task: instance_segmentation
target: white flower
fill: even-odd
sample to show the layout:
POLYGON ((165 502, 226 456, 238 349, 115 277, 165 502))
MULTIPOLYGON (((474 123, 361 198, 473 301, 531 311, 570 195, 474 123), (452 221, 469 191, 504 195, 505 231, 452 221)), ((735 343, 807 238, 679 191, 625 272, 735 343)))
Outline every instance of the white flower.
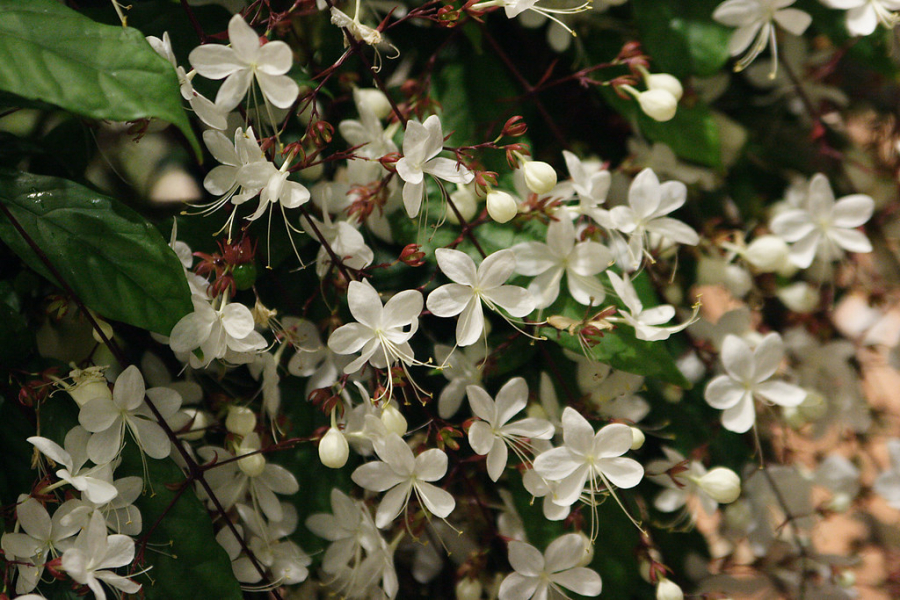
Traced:
POLYGON ((780 335, 774 332, 765 336, 754 351, 742 338, 732 335, 726 337, 722 346, 721 360, 727 373, 711 380, 703 394, 708 404, 714 408, 724 410, 722 417, 723 426, 730 431, 741 433, 748 431, 755 423, 754 397, 759 397, 772 403, 787 407, 796 406, 803 402, 807 394, 802 388, 780 381, 768 381, 775 373, 784 355, 784 347, 780 335))
POLYGON ((189 61, 199 74, 210 79, 225 79, 217 94, 216 104, 226 110, 233 110, 243 99, 255 78, 264 97, 273 105, 279 108, 289 108, 299 95, 299 86, 286 75, 292 65, 292 54, 289 46, 281 41, 271 41, 261 46, 259 37, 240 15, 233 15, 228 26, 230 46, 207 44, 194 49, 189 56, 189 61))
POLYGON ((666 488, 654 500, 654 507, 663 512, 672 512, 684 508, 689 497, 696 496, 705 513, 711 515, 716 511, 718 503, 697 486, 697 481, 708 472, 701 462, 687 459, 675 450, 667 447, 662 447, 667 458, 650 461, 647 465, 647 472, 652 474, 649 478, 666 488))
POLYGON ((568 291, 573 299, 583 305, 595 306, 601 303, 605 297, 605 289, 595 276, 614 262, 612 253, 603 245, 593 241, 576 242, 576 233, 572 221, 561 214, 561 219, 551 222, 547 230, 546 243, 526 242, 516 245, 512 249, 516 256, 516 273, 535 277, 527 289, 536 300, 536 308, 547 308, 557 299, 562 278, 566 276, 568 291))
POLYGON ((670 181, 661 184, 655 173, 649 169, 644 169, 637 176, 630 186, 628 197, 629 206, 617 206, 610 210, 610 217, 617 230, 630 235, 628 247, 632 264, 635 268, 639 265, 644 252, 646 235, 652 233, 676 243, 691 245, 696 245, 700 238, 694 230, 680 221, 664 216, 682 206, 686 202, 687 188, 682 182, 670 181))
POLYGON ((514 571, 503 580, 498 593, 499 600, 544 600, 548 598, 568 598, 562 590, 564 588, 584 596, 596 596, 600 594, 602 586, 601 578, 596 572, 581 565, 585 550, 585 538, 576 532, 559 537, 548 546, 544 554, 529 544, 517 541, 511 541, 508 546, 510 563, 514 571))
POLYGON ((183 317, 174 327, 170 336, 169 344, 174 352, 189 352, 190 365, 195 368, 207 367, 214 359, 240 359, 240 355, 261 350, 267 346, 265 338, 256 331, 253 316, 249 308, 239 303, 228 303, 226 297, 222 296, 215 301, 220 307, 216 311, 207 299, 194 295, 192 300, 195 311, 183 317), (194 352, 200 349, 200 357, 194 352))
POLYGON ((631 449, 633 438, 630 427, 623 424, 607 425, 595 433, 589 422, 579 412, 567 406, 562 416, 564 446, 547 451, 537 456, 534 462, 534 470, 547 480, 560 482, 554 503, 569 506, 579 499, 584 490, 591 496, 615 485, 621 488, 635 487, 643 477, 643 467, 635 460, 621 456, 631 449))
POLYGON ((41 437, 30 437, 26 440, 33 445, 45 456, 58 464, 66 467, 55 472, 61 481, 68 483, 81 492, 94 503, 105 504, 114 498, 118 492, 111 482, 112 474, 112 467, 106 464, 85 469, 84 464, 88 461, 87 447, 91 434, 81 426, 76 426, 68 432, 64 441, 65 450, 51 440, 41 437))
MULTIPOLYGON (((326 209, 323 213, 323 222, 311 216, 301 216, 300 225, 307 231, 312 231, 311 223, 317 228, 324 241, 318 252, 316 262, 316 275, 323 280, 333 267, 331 256, 323 244, 327 244, 346 267, 357 270, 362 269, 371 264, 374 254, 371 248, 366 244, 363 236, 356 227, 346 220, 334 220, 326 209)), ((315 236, 315 241, 321 241, 315 236)))
POLYGON ((514 317, 521 318, 534 311, 534 301, 528 291, 518 286, 504 285, 517 266, 515 255, 510 249, 498 251, 485 258, 476 271, 475 262, 466 254, 457 250, 439 248, 435 252, 438 264, 445 275, 455 283, 447 284, 435 289, 428 297, 426 306, 437 317, 451 317, 459 314, 456 331, 457 345, 466 346, 475 343, 484 332, 484 316, 482 308, 482 301, 496 313, 499 306, 514 317))
POLYGON ((440 119, 433 114, 422 123, 412 120, 408 121, 403 142, 403 156, 396 164, 397 173, 405 183, 402 194, 405 207, 409 216, 414 217, 418 214, 425 190, 424 176, 426 173, 449 182, 468 184, 474 179, 474 175, 465 167, 453 160, 436 156, 442 151, 444 141, 440 119))
POLYGON ((890 459, 890 467, 878 476, 873 485, 874 491, 885 499, 890 506, 896 509, 900 509, 900 439, 892 439, 887 441, 887 448, 890 459))
POLYGON ((528 388, 524 378, 516 377, 505 383, 496 396, 496 401, 492 400, 483 388, 476 386, 469 386, 466 391, 473 414, 481 420, 473 422, 468 431, 469 444, 478 455, 487 455, 487 468, 489 476, 493 481, 497 481, 506 466, 508 456, 507 445, 525 462, 530 462, 526 454, 533 451, 527 439, 543 439, 548 440, 553 437, 554 427, 547 420, 538 418, 527 418, 511 423, 507 422, 526 407, 528 398, 528 388))
POLYGON ((320 513, 311 515, 306 522, 307 528, 316 535, 331 542, 322 559, 322 568, 325 573, 334 574, 349 563, 362 550, 371 552, 378 547, 381 538, 369 513, 363 504, 350 498, 339 489, 333 488, 330 495, 332 514, 320 513))
POLYGON ((203 133, 203 140, 210 152, 219 164, 206 175, 203 182, 204 188, 213 195, 220 196, 220 200, 210 205, 208 211, 215 210, 229 200, 235 205, 241 204, 259 194, 263 184, 250 185, 249 180, 256 184, 255 177, 247 177, 264 168, 267 161, 255 137, 252 127, 248 127, 245 133, 240 127, 235 130, 233 143, 221 131, 208 130, 203 133))
POLYGON ((415 290, 408 290, 398 293, 383 305, 376 290, 367 282, 350 281, 347 297, 350 312, 358 322, 345 324, 332 333, 328 341, 328 348, 339 354, 350 354, 361 351, 361 355, 346 366, 343 371, 348 374, 358 371, 367 361, 375 367, 383 369, 400 359, 407 365, 415 362, 409 340, 418 329, 418 317, 423 307, 422 294, 415 290))
POLYGON ((874 202, 871 197, 860 194, 850 195, 836 201, 828 180, 823 174, 816 174, 810 181, 804 208, 785 211, 774 218, 770 226, 774 233, 790 243, 790 260, 799 268, 808 268, 816 257, 827 262, 837 260, 842 257, 844 251, 864 253, 872 251, 872 246, 865 234, 855 229, 869 220, 874 209, 874 202))
POLYGON ((381 460, 370 462, 359 467, 354 471, 351 477, 354 482, 367 490, 379 492, 387 491, 376 512, 375 523, 380 528, 386 527, 404 510, 413 492, 424 509, 441 518, 445 518, 455 509, 455 500, 451 494, 429 482, 437 481, 446 474, 448 461, 445 453, 438 449, 430 449, 416 456, 402 438, 395 434, 390 434, 380 443, 375 444, 375 452, 381 460))
POLYGON ((0 545, 8 560, 17 560, 18 577, 16 583, 16 593, 20 594, 29 592, 37 586, 49 557, 56 557, 72 543, 66 541, 82 529, 78 523, 63 524, 63 520, 77 504, 77 500, 66 502, 55 511, 52 519, 44 506, 33 498, 24 496, 16 507, 16 515, 21 531, 3 534, 0 545))
POLYGON ((94 463, 103 464, 112 461, 118 454, 124 443, 126 427, 141 450, 152 458, 161 459, 170 455, 171 442, 145 402, 145 392, 165 420, 176 414, 183 401, 176 391, 166 388, 152 388, 146 391, 142 375, 136 366, 132 365, 120 374, 115 383, 112 399, 99 398, 84 404, 79 414, 79 423, 93 434, 87 444, 87 455, 94 463))
POLYGON ((656 596, 656 600, 684 600, 684 594, 679 585, 664 577, 657 583, 656 596))
POLYGON ((572 180, 561 183, 557 189, 562 188, 567 193, 569 186, 580 202, 577 206, 566 206, 563 210, 573 219, 583 214, 595 219, 600 223, 608 223, 608 212, 597 207, 605 202, 611 185, 611 175, 602 165, 599 161, 580 160, 574 153, 564 150, 562 153, 572 180), (594 215, 598 210, 601 214, 600 218, 594 215))
POLYGON ((79 535, 72 548, 66 550, 62 557, 61 568, 78 583, 89 586, 96 600, 106 600, 106 593, 101 585, 101 581, 114 588, 127 594, 137 593, 142 586, 107 569, 128 566, 134 558, 134 541, 130 536, 119 534, 107 535, 106 521, 100 511, 94 511, 88 525, 79 535))
POLYGON ((777 66, 777 49, 774 24, 776 23, 790 33, 799 36, 806 30, 812 20, 809 14, 797 9, 789 8, 796 0, 726 0, 713 11, 713 19, 724 25, 737 28, 729 42, 729 51, 733 57, 747 52, 738 62, 735 69, 741 70, 747 67, 768 45, 771 40, 772 46, 772 69, 770 77, 774 78, 777 66))
POLYGON ((671 335, 684 329, 696 321, 699 305, 695 307, 692 317, 680 325, 674 326, 663 326, 675 316, 675 309, 670 305, 662 305, 645 310, 627 274, 620 277, 610 270, 607 274, 616 293, 627 308, 628 312, 619 311, 619 317, 610 317, 606 320, 624 322, 635 329, 635 336, 639 339, 647 341, 656 341, 668 339, 671 335))
POLYGON ((833 9, 847 10, 846 23, 849 33, 854 36, 866 36, 872 34, 879 23, 890 30, 898 23, 898 16, 893 11, 900 11, 900 0, 819 0, 825 5, 833 9))

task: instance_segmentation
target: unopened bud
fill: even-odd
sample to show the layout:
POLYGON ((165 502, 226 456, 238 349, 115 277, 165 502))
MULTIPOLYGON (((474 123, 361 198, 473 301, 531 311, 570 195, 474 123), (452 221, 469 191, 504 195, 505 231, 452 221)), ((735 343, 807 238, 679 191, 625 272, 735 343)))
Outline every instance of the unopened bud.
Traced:
POLYGON ((684 595, 682 589, 676 584, 670 580, 662 577, 657 586, 656 593, 656 600, 684 600, 684 595))
POLYGON ((553 167, 546 162, 538 161, 527 161, 523 167, 523 173, 525 182, 528 189, 537 194, 547 194, 557 185, 557 174, 553 167))
POLYGON ((838 513, 844 513, 851 507, 853 500, 849 494, 839 492, 834 495, 827 504, 827 508, 832 511, 838 513))
POLYGON ((347 462, 349 455, 349 446, 347 441, 343 434, 332 426, 320 441, 318 449, 319 457, 323 465, 329 468, 336 469, 343 467, 347 462))
POLYGON ((842 570, 835 578, 835 583, 841 587, 846 589, 853 587, 856 583, 856 576, 852 571, 848 570, 842 570))
POLYGON ((465 577, 458 582, 455 588, 455 592, 456 600, 480 600, 482 596, 483 587, 480 581, 469 577, 465 577))
POLYGON ((364 105, 372 111, 378 119, 384 119, 392 113, 392 107, 389 100, 385 94, 379 90, 374 88, 356 89, 355 92, 356 100, 359 104, 364 105))
POLYGON ((112 400, 112 394, 108 386, 107 380, 102 373, 102 368, 92 367, 87 369, 76 369, 70 372, 69 376, 73 379, 74 385, 66 389, 66 390, 80 407, 84 405, 91 400, 99 398, 107 400, 112 400))
POLYGON ((334 129, 332 125, 325 121, 317 121, 311 128, 311 133, 314 143, 319 146, 324 146, 332 141, 334 133, 334 129))
POLYGON ((487 194, 486 201, 487 211, 490 217, 495 221, 499 223, 506 223, 515 217, 518 212, 518 205, 515 199, 508 193, 501 191, 492 191, 487 194))
POLYGON ((250 477, 257 477, 263 473, 266 465, 266 461, 263 455, 254 448, 238 447, 236 452, 239 457, 243 457, 237 461, 239 467, 243 473, 250 477))
POLYGON ((670 74, 662 73, 657 74, 647 74, 644 79, 649 90, 661 90, 667 92, 675 98, 676 102, 682 98, 683 92, 683 88, 679 80, 670 74))
POLYGON ((738 475, 733 471, 724 467, 716 467, 708 472, 697 481, 698 486, 715 501, 721 504, 728 504, 735 501, 740 496, 741 490, 741 481, 738 475))
POLYGON ((400 436, 404 436, 407 431, 407 422, 405 418, 394 404, 389 404, 383 409, 381 417, 382 422, 389 433, 395 433, 400 436))
POLYGON ((632 436, 633 440, 632 441, 631 450, 635 451, 641 448, 645 441, 645 436, 641 430, 635 427, 631 427, 632 436))
POLYGON ((400 254, 399 260, 405 264, 412 267, 417 267, 422 266, 425 262, 425 254, 421 249, 421 245, 412 243, 404 247, 400 254))
POLYGON ((181 439, 189 441, 196 441, 203 438, 206 428, 208 428, 212 421, 212 417, 208 412, 200 410, 196 408, 189 407, 182 410, 190 419, 190 425, 187 432, 180 434, 181 439))
POLYGON ((663 122, 671 120, 676 115, 678 101, 670 92, 660 89, 652 89, 639 93, 636 97, 642 111, 656 121, 663 122))
MULTIPOLYGON (((450 200, 456 208, 464 220, 469 221, 475 216, 478 209, 476 196, 468 187, 460 186, 450 194, 450 200)), ((460 222, 455 211, 448 206, 446 213, 447 220, 454 224, 459 224, 460 222)))
POLYGON ((818 307, 821 301, 820 292, 814 287, 804 282, 798 282, 781 288, 775 293, 779 300, 792 311, 800 313, 809 313, 815 311, 818 307))
POLYGON ((744 255, 748 262, 761 272, 767 273, 776 272, 783 268, 785 264, 789 262, 789 248, 785 241, 779 237, 772 235, 766 235, 756 239, 750 243, 746 250, 744 255))
POLYGON ((247 407, 237 406, 232 406, 228 408, 228 412, 225 423, 226 428, 229 432, 243 437, 248 435, 255 430, 257 421, 255 413, 247 407))

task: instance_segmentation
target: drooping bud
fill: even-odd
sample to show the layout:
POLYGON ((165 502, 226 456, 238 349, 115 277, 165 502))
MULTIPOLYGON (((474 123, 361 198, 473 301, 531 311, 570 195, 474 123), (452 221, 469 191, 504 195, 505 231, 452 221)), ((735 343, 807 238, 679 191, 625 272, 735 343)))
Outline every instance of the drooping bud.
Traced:
MULTIPOLYGON (((459 212, 463 219, 467 221, 471 220, 476 214, 478 209, 476 195, 467 187, 460 184, 455 191, 450 194, 450 200, 459 212)), ((455 211, 448 206, 446 213, 447 220, 452 223, 458 225, 460 224, 459 219, 455 211)))
POLYGON ((183 412, 190 418, 190 425, 188 431, 179 435, 180 439, 191 441, 196 441, 202 439, 206 432, 206 430, 212 422, 212 417, 208 412, 191 407, 183 408, 183 412))
POLYGON ((639 429, 635 427, 631 427, 632 437, 632 441, 631 450, 635 451, 641 448, 645 441, 645 434, 639 429))
POLYGON ((677 584, 666 578, 661 578, 657 586, 656 595, 656 600, 684 600, 684 594, 681 588, 677 584))
POLYGON ((259 453, 257 448, 253 448, 241 446, 236 451, 237 456, 242 457, 237 462, 241 471, 249 477, 257 477, 263 473, 266 465, 266 461, 263 455, 259 453))
POLYGON ((517 137, 523 135, 527 132, 527 126, 522 116, 518 115, 510 118, 505 124, 501 132, 501 136, 517 137))
POLYGON ((656 121, 663 122, 671 120, 676 115, 678 101, 670 92, 660 89, 651 89, 637 94, 636 98, 642 111, 656 121))
POLYGON ((482 596, 483 587, 480 581, 469 577, 465 577, 458 582, 455 588, 455 592, 456 600, 480 600, 482 596))
POLYGON ((697 480, 697 485, 708 495, 720 504, 728 504, 735 501, 740 496, 741 490, 741 481, 738 475, 733 471, 724 467, 716 467, 697 480))
POLYGON ((336 469, 343 467, 347 462, 349 455, 349 446, 345 436, 337 429, 332 426, 320 441, 318 449, 319 458, 323 465, 329 468, 336 469))
POLYGON ((515 217, 518 212, 518 205, 515 199, 509 194, 505 192, 496 190, 488 193, 486 199, 487 211, 490 217, 495 221, 499 223, 506 223, 515 217))
POLYGON ((767 273, 776 272, 784 268, 785 264, 789 263, 789 249, 787 243, 779 237, 772 235, 765 235, 756 239, 748 245, 744 255, 748 262, 761 272, 767 273))
POLYGON ((545 194, 550 192, 557 184, 557 174, 553 167, 546 162, 538 161, 529 161, 524 164, 523 169, 524 179, 527 187, 533 192, 537 194, 545 194))
POLYGON ((677 102, 683 97, 683 88, 679 80, 675 77, 669 74, 663 73, 658 74, 647 74, 644 79, 649 90, 660 90, 665 91, 672 95, 677 102))
POLYGON ((379 90, 374 88, 355 89, 356 100, 359 104, 364 105, 372 111, 378 119, 384 119, 391 114, 392 110, 391 104, 385 94, 379 90))
POLYGON ((407 422, 405 418, 393 403, 385 406, 382 412, 381 418, 382 422, 389 433, 395 433, 400 436, 406 435, 407 429, 407 422))
POLYGON ((257 420, 255 413, 247 407, 237 406, 232 406, 228 408, 228 412, 225 423, 227 430, 231 433, 244 437, 253 432, 256 426, 257 420))

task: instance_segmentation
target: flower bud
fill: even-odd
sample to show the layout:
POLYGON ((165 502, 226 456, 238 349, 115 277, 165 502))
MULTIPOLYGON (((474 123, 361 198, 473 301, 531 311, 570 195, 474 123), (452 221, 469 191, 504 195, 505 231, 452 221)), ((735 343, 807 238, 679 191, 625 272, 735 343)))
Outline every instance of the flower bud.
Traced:
POLYGON ((399 256, 399 260, 405 264, 412 267, 417 267, 422 266, 425 262, 425 254, 421 249, 421 245, 413 243, 404 247, 399 256))
POLYGON ((827 504, 828 509, 837 513, 843 513, 850 509, 853 501, 852 497, 848 494, 839 492, 832 497, 827 504))
POLYGON ((557 174, 553 167, 546 162, 538 161, 527 161, 523 167, 523 172, 525 183, 529 190, 537 194, 545 194, 550 192, 557 184, 557 174))
POLYGON ((838 574, 835 578, 835 583, 841 587, 847 589, 852 588, 856 583, 856 577, 854 573, 848 569, 845 569, 838 574))
POLYGON ((355 99, 360 105, 364 105, 372 111, 378 119, 384 119, 389 116, 392 110, 391 104, 385 94, 376 88, 355 89, 355 99))
POLYGON ((258 452, 258 448, 241 447, 237 448, 236 454, 240 457, 242 456, 245 458, 240 458, 237 462, 241 471, 249 477, 256 477, 260 475, 265 471, 266 461, 262 454, 258 452), (251 453, 257 452, 256 454, 251 453))
POLYGON ((741 481, 738 475, 733 471, 724 467, 716 467, 697 480, 698 487, 717 502, 723 504, 728 504, 735 501, 740 495, 741 491, 741 481))
POLYGON ((800 313, 809 313, 814 311, 819 305, 821 300, 819 291, 815 288, 804 282, 798 282, 781 288, 775 293, 779 300, 792 311, 800 313))
POLYGON ((633 440, 632 441, 631 450, 635 451, 641 448, 645 441, 645 436, 641 430, 635 427, 631 427, 632 436, 633 440))
POLYGON ((661 578, 657 586, 656 593, 656 600, 684 600, 684 595, 682 589, 676 584, 670 580, 665 578, 661 578))
POLYGON ((332 426, 320 441, 318 449, 319 457, 323 465, 329 468, 335 469, 343 467, 347 462, 349 455, 349 446, 347 441, 343 434, 332 426))
POLYGON ((455 588, 455 592, 456 600, 480 600, 482 596, 483 587, 480 581, 469 577, 465 577, 458 582, 455 588))
POLYGON ((682 98, 683 92, 683 88, 679 80, 675 77, 666 73, 660 73, 658 74, 649 74, 645 76, 645 82, 649 90, 660 90, 665 91, 672 95, 677 102, 682 98))
POLYGON ((404 436, 407 431, 407 422, 405 418, 394 404, 389 404, 383 409, 381 417, 382 422, 389 433, 395 433, 400 436, 404 436))
POLYGON ((183 412, 189 417, 190 426, 188 432, 179 435, 180 439, 191 441, 196 441, 202 439, 205 433, 206 428, 212 423, 212 417, 208 412, 191 407, 183 408, 183 412))
POLYGON ((789 249, 785 241, 778 237, 773 235, 766 235, 756 239, 750 243, 746 250, 744 255, 747 261, 757 269, 762 272, 769 273, 778 271, 784 267, 785 263, 788 263, 789 249))
POLYGON ((244 437, 255 430, 257 420, 254 412, 247 407, 237 406, 229 406, 225 424, 226 428, 230 433, 244 437))
POLYGON ((508 193, 501 191, 491 191, 486 198, 487 211, 490 217, 495 221, 499 223, 506 223, 516 216, 518 209, 518 205, 515 199, 508 193))
MULTIPOLYGON (((450 199, 462 217, 467 221, 471 220, 476 214, 478 209, 477 200, 474 193, 466 187, 461 185, 455 191, 450 194, 450 199)), ((459 220, 455 212, 448 205, 446 213, 447 220, 453 224, 459 225, 459 220)))
POLYGON ((671 120, 676 115, 678 100, 669 92, 662 89, 652 89, 637 94, 637 99, 642 111, 656 121, 663 122, 671 120))
POLYGON ((66 390, 80 407, 84 406, 88 402, 93 399, 100 398, 108 400, 112 400, 112 394, 110 390, 106 379, 99 368, 89 368, 84 370, 76 369, 70 372, 69 376, 73 379, 74 385, 66 389, 66 390))

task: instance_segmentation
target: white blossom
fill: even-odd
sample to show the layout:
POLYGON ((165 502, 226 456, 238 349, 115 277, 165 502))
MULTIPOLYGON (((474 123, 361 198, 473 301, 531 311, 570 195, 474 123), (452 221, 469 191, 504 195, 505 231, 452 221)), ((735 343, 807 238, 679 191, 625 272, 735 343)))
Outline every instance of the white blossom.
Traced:
POLYGON ((216 44, 207 44, 194 49, 189 56, 189 61, 199 74, 210 79, 225 79, 217 94, 216 104, 226 110, 232 110, 243 100, 254 78, 267 101, 279 108, 289 108, 299 95, 299 85, 285 74, 290 70, 293 59, 290 47, 283 41, 270 41, 261 46, 258 34, 237 14, 230 19, 228 28, 230 47, 216 44))
POLYGON ((854 36, 868 36, 874 32, 879 23, 888 29, 892 29, 898 23, 898 16, 894 11, 900 11, 900 0, 819 0, 825 5, 831 8, 847 11, 846 18, 846 25, 850 34, 854 36))
POLYGON ((404 182, 403 195, 404 205, 410 218, 418 214, 425 191, 425 174, 453 183, 470 183, 475 176, 465 167, 453 160, 436 156, 442 151, 444 139, 440 119, 434 114, 422 123, 412 120, 408 121, 403 142, 403 156, 396 164, 397 173, 404 182))
POLYGON ((119 534, 108 535, 105 519, 99 511, 94 511, 87 527, 80 533, 73 546, 64 552, 60 568, 79 583, 88 586, 93 593, 96 600, 106 600, 106 594, 100 582, 127 594, 137 593, 142 586, 108 569, 126 566, 134 560, 135 542, 130 536, 119 534))
POLYGON ((398 516, 402 513, 414 493, 424 510, 444 519, 455 509, 455 500, 452 495, 431 483, 438 480, 446 474, 448 461, 445 453, 437 448, 430 449, 416 456, 402 438, 395 434, 390 434, 380 443, 375 444, 375 452, 381 460, 370 462, 357 468, 351 476, 354 482, 367 490, 379 492, 387 492, 379 505, 375 518, 376 525, 380 528, 385 528, 398 516))
POLYGON ((432 292, 428 297, 426 306, 437 317, 451 317, 459 314, 456 331, 457 345, 464 346, 474 344, 484 333, 484 318, 482 302, 491 310, 497 312, 498 307, 505 309, 512 317, 523 317, 534 311, 534 301, 528 291, 521 287, 504 284, 516 268, 516 258, 512 249, 500 250, 488 256, 476 270, 474 261, 466 254, 457 250, 439 248, 434 252, 442 272, 455 283, 443 285, 432 292))
POLYGON ((755 423, 754 398, 758 397, 781 406, 798 406, 808 394, 805 390, 797 386, 780 381, 769 381, 777 370, 784 356, 784 346, 780 335, 774 332, 765 336, 754 350, 741 338, 733 335, 726 336, 722 346, 721 358, 726 374, 715 377, 707 386, 704 396, 708 404, 714 408, 724 410, 722 417, 723 426, 730 431, 741 433, 748 431, 755 423))
POLYGON ((499 600, 544 600, 549 597, 558 598, 568 598, 562 589, 570 590, 583 596, 596 596, 600 594, 602 586, 601 577, 594 571, 581 565, 585 551, 585 538, 578 534, 573 533, 563 535, 552 542, 543 554, 531 545, 523 542, 511 541, 508 546, 510 563, 514 571, 502 581, 499 591, 499 600))
POLYGON ((619 311, 619 317, 609 317, 608 320, 613 322, 618 321, 624 322, 634 328, 636 337, 641 340, 655 341, 668 339, 672 334, 681 331, 697 320, 697 312, 699 307, 695 307, 693 316, 688 321, 676 326, 665 326, 675 315, 675 309, 670 305, 662 305, 645 310, 627 274, 620 277, 610 270, 607 274, 616 293, 625 305, 627 311, 619 311))

